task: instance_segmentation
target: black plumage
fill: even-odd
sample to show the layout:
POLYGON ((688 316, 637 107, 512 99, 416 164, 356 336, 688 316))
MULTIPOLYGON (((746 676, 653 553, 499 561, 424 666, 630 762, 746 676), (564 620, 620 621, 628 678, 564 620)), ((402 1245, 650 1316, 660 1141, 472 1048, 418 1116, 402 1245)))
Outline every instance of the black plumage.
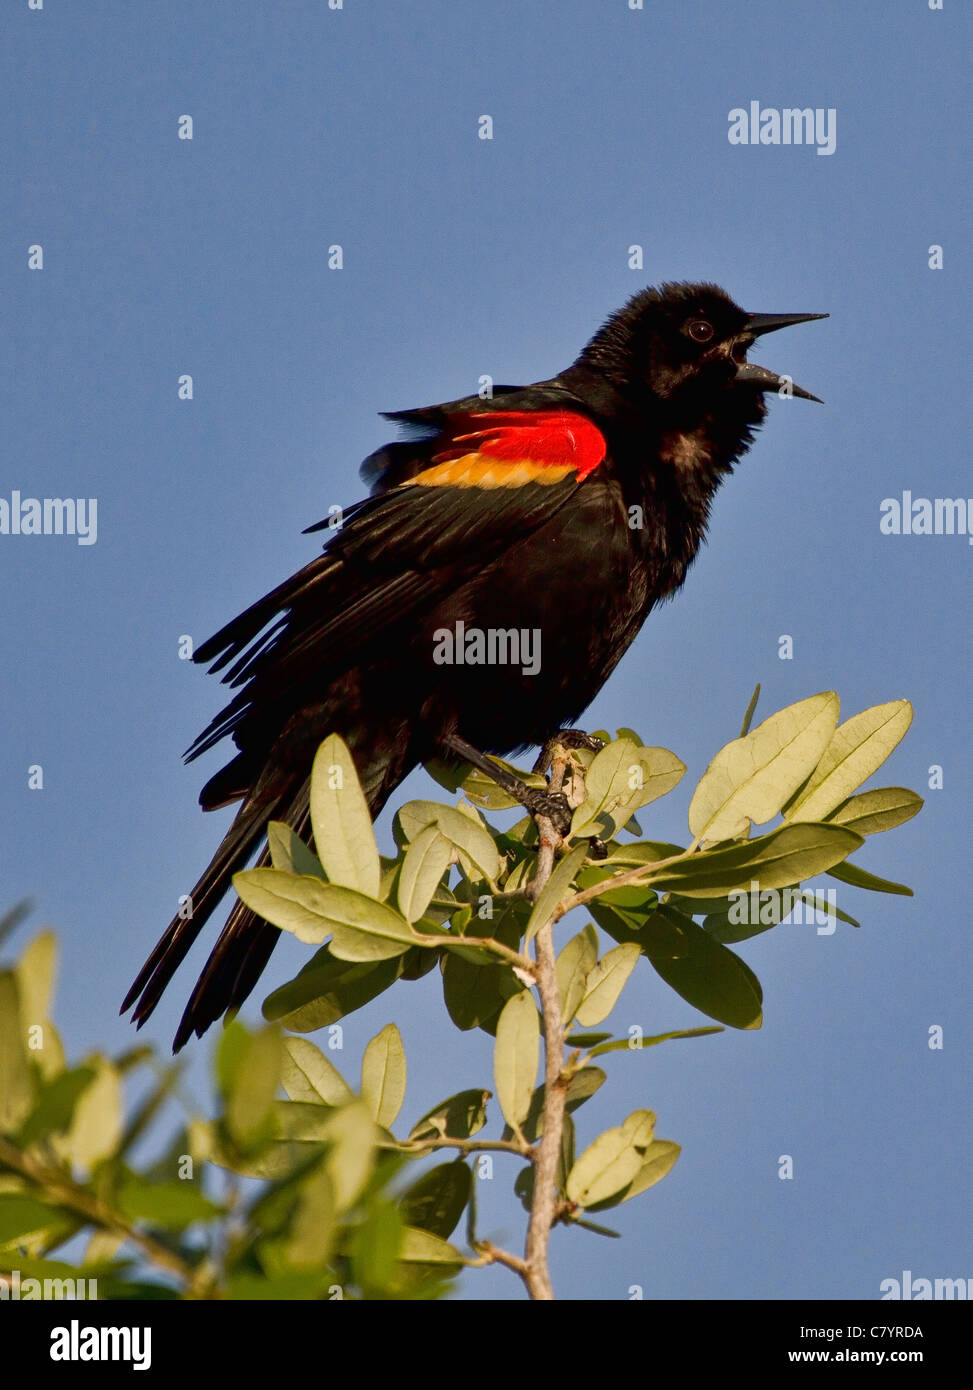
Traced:
MULTIPOLYGON (((236 693, 187 752, 191 760, 230 736, 239 751, 200 793, 204 810, 240 801, 236 818, 192 895, 192 915, 175 917, 141 971, 123 1005, 142 1024, 231 881, 259 848, 269 819, 285 820, 308 839, 308 778, 316 746, 333 731, 349 743, 373 815, 412 768, 432 757, 455 754, 450 738, 502 755, 534 745, 581 718, 655 605, 680 586, 703 538, 713 497, 766 415, 765 391, 789 387, 776 374, 745 361, 755 336, 820 315, 749 315, 716 286, 679 284, 644 291, 604 324, 572 366, 547 381, 391 415, 408 436, 367 458, 362 470, 372 494, 347 512, 320 555, 197 649, 194 660, 208 663, 236 693), (539 632, 541 661, 534 675, 515 664, 438 664, 434 657, 437 632, 476 629, 539 632)), ((237 901, 182 1018, 174 1048, 248 997, 279 934, 237 901)))

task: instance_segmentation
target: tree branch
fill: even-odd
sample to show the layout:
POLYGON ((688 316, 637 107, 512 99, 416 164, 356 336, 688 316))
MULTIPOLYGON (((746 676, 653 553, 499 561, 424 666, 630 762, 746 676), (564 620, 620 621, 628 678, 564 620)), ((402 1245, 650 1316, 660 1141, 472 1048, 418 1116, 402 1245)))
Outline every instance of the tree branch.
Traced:
POLYGON ((411 1153, 426 1150, 431 1151, 442 1148, 457 1148, 463 1157, 476 1152, 498 1151, 511 1153, 523 1158, 534 1159, 534 1150, 528 1145, 522 1145, 514 1141, 497 1140, 495 1141, 444 1137, 433 1139, 425 1139, 401 1142, 394 1146, 397 1150, 411 1153))
POLYGON ((687 850, 668 858, 643 864, 625 872, 608 878, 580 891, 556 908, 552 919, 555 923, 570 911, 605 893, 624 886, 651 886, 652 877, 667 866, 685 859, 694 851, 691 845, 687 850))
MULTIPOLYGON (((563 1075, 564 1025, 557 982, 552 919, 540 926, 535 938, 535 977, 541 1008, 545 1062, 545 1088, 542 1137, 536 1147, 533 1192, 522 1274, 531 1300, 549 1301, 554 1299, 548 1264, 549 1237, 557 1211, 556 1170, 561 1145, 568 1081, 563 1075)), ((540 839, 537 868, 530 885, 530 894, 535 900, 550 877, 560 837, 549 818, 538 816, 536 820, 540 839)), ((562 792, 570 757, 566 750, 556 745, 552 762, 549 786, 552 793, 562 792)))

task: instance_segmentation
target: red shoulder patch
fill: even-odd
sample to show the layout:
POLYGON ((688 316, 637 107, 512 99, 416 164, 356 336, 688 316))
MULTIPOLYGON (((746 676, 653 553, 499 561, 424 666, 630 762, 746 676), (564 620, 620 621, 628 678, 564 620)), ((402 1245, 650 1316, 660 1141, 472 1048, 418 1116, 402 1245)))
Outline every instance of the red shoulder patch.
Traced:
POLYGON ((605 458, 607 447, 604 437, 593 421, 579 413, 565 410, 507 412, 495 411, 453 417, 457 428, 443 448, 433 456, 436 464, 473 454, 504 464, 533 464, 539 471, 548 466, 564 474, 573 470, 579 482, 589 475, 605 458))

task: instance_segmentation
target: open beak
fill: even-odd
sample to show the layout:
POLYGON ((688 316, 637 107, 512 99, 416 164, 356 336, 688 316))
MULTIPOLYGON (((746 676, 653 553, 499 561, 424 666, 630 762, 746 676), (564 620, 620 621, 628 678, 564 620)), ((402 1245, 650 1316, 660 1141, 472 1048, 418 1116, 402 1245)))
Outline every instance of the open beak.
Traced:
MULTIPOLYGON (((756 337, 790 326, 817 319, 828 318, 828 314, 750 314, 744 332, 756 337)), ((735 379, 750 384, 760 390, 779 390, 785 383, 783 378, 774 372, 755 364, 741 363, 738 368, 735 379)), ((795 396, 821 403, 820 398, 791 382, 788 389, 795 396)))

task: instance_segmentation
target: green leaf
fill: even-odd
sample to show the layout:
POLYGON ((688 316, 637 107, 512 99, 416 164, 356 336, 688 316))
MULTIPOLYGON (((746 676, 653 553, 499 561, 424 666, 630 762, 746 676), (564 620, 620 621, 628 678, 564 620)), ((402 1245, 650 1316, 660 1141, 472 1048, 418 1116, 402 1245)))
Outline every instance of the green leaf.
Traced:
POLYGON ((406 1226, 403 1230, 399 1254, 400 1260, 407 1262, 453 1265, 461 1266, 464 1258, 455 1247, 431 1232, 417 1228, 406 1226))
POLYGON ((449 1097, 435 1106, 416 1122, 409 1134, 410 1141, 447 1137, 465 1139, 480 1131, 486 1124, 485 1105, 492 1093, 482 1089, 469 1089, 449 1097))
POLYGON ((398 884, 398 904, 403 915, 411 922, 416 922, 423 916, 452 859, 453 846, 436 825, 428 825, 419 832, 409 846, 402 862, 398 884))
MULTIPOLYGON (((475 1027, 490 1028, 508 998, 523 988, 507 964, 469 960, 456 949, 447 954, 443 964, 443 990, 446 1006, 453 1023, 462 1030, 469 1030, 475 1027)), ((474 940, 478 937, 492 937, 513 949, 518 948, 525 918, 523 904, 515 904, 504 910, 496 921, 472 919, 467 926, 466 937, 474 940)))
POLYGON ((646 748, 622 737, 595 755, 585 777, 585 803, 575 811, 571 831, 574 836, 600 830, 600 839, 609 840, 631 820, 636 811, 672 791, 685 775, 685 763, 667 748, 646 748))
MULTIPOLYGON (((634 743, 640 747, 644 746, 644 741, 639 734, 629 727, 622 727, 616 730, 616 740, 626 739, 634 743)), ((606 731, 602 731, 592 736, 602 738, 605 743, 609 743, 612 741, 606 731)))
POLYGON ((116 1067, 104 1057, 94 1056, 87 1063, 96 1073, 94 1080, 82 1093, 75 1107, 71 1125, 65 1136, 56 1140, 56 1147, 82 1168, 91 1171, 97 1164, 115 1153, 122 1139, 123 1123, 121 1080, 116 1067))
POLYGON ((613 1238, 620 1238, 620 1233, 597 1223, 575 1217, 573 1224, 579 1227, 600 1235, 613 1238))
POLYGON ((602 1201, 589 1205, 588 1210, 602 1210, 628 1200, 653 1186, 667 1175, 679 1157, 681 1148, 678 1144, 664 1140, 653 1140, 644 1151, 642 1165, 628 1186, 602 1201))
POLYGON ((640 956, 640 948, 634 942, 617 946, 609 951, 595 967, 587 978, 584 996, 575 1016, 582 1027, 590 1027, 603 1021, 612 1012, 619 997, 640 956))
POLYGON ((194 1222, 211 1220, 223 1213, 223 1208, 210 1200, 192 1186, 192 1182, 179 1180, 160 1184, 146 1182, 140 1177, 130 1173, 116 1191, 115 1199, 120 1211, 132 1220, 145 1221, 168 1230, 183 1230, 194 1222))
POLYGON ((293 1101, 339 1106, 353 1099, 353 1092, 338 1070, 320 1050, 307 1039, 287 1037, 284 1041, 281 1068, 281 1083, 289 1098, 293 1101))
POLYGON ((404 953, 415 941, 415 935, 409 923, 391 907, 353 889, 325 882, 312 876, 294 876, 271 868, 258 868, 239 872, 233 876, 233 886, 244 903, 272 924, 290 932, 308 944, 318 945, 331 935, 330 953, 339 959, 371 961, 387 959, 404 953))
POLYGON ((0 974, 0 1133, 10 1133, 17 1130, 32 1108, 34 1097, 34 1085, 29 1068, 21 1017, 18 985, 15 973, 3 970, 0 974))
POLYGON ((20 1134, 19 1141, 22 1147, 26 1148, 53 1133, 62 1133, 70 1127, 80 1097, 96 1078, 97 1072, 92 1066, 82 1066, 74 1069, 62 1071, 42 1086, 37 1102, 26 1121, 20 1134))
MULTIPOLYGON (((459 785, 469 800, 479 807, 492 810, 513 809, 521 804, 501 789, 494 780, 478 770, 466 765, 466 773, 459 785)), ((544 777, 515 767, 511 762, 490 755, 490 761, 494 763, 529 786, 541 788, 547 785, 544 777)), ((451 786, 451 790, 459 789, 451 786)))
POLYGON ((718 1021, 740 1029, 760 1028, 762 1019, 762 998, 759 983, 747 965, 690 919, 663 907, 659 911, 669 917, 679 936, 678 954, 653 950, 651 944, 643 948, 654 969, 684 999, 702 1012, 718 1021))
POLYGON ((406 1190, 401 1199, 402 1216, 407 1225, 420 1228, 444 1239, 448 1238, 457 1225, 470 1198, 472 1186, 472 1174, 468 1165, 460 1159, 433 1168, 406 1190))
POLYGON ((643 1164, 645 1153, 652 1141, 655 1117, 651 1111, 641 1110, 630 1115, 623 1125, 607 1130, 585 1149, 570 1171, 566 1188, 568 1199, 586 1208, 603 1202, 632 1183, 643 1164))
POLYGON ((904 788, 893 787, 872 790, 851 797, 829 814, 827 822, 843 825, 864 836, 892 829, 904 823, 917 814, 924 804, 923 799, 913 792, 904 788))
POLYGON ((526 942, 531 941, 539 929, 548 922, 557 908, 572 896, 571 888, 575 875, 583 863, 589 848, 587 842, 572 849, 557 865, 535 901, 526 929, 526 942))
POLYGON ((771 896, 761 904, 759 893, 754 899, 749 895, 740 903, 706 916, 702 928, 715 939, 729 945, 755 937, 788 919, 795 910, 799 913, 799 923, 812 922, 815 913, 824 913, 829 918, 839 919, 856 928, 861 926, 857 920, 810 889, 802 889, 796 886, 771 891, 771 896))
POLYGON ((516 1132, 528 1113, 536 1080, 539 1058, 539 1017, 531 993, 526 990, 513 996, 504 1007, 498 1020, 494 1058, 496 1094, 504 1117, 516 1132))
POLYGON ((273 820, 267 823, 268 843, 271 855, 272 864, 275 869, 295 874, 303 874, 325 878, 324 871, 319 859, 313 852, 287 823, 273 820))
POLYGON ((597 867, 602 870, 616 870, 623 867, 628 868, 651 862, 655 862, 685 853, 686 847, 665 842, 642 841, 633 843, 610 842, 608 858, 600 862, 597 867))
POLYGON ((470 764, 461 760, 446 760, 438 758, 431 758, 423 764, 423 768, 432 779, 452 794, 457 794, 472 769, 470 764))
POLYGON ((345 743, 338 735, 332 734, 322 743, 315 756, 311 772, 310 814, 316 849, 328 879, 333 883, 373 898, 378 897, 381 873, 380 860, 368 807, 360 785, 354 761, 345 743))
POLYGON ((627 739, 619 739, 598 752, 587 769, 585 780, 586 800, 573 814, 571 837, 595 833, 606 839, 612 838, 618 829, 624 826, 638 809, 670 791, 685 774, 685 764, 667 749, 641 747, 627 739))
POLYGON ((17 1245, 29 1245, 63 1222, 63 1214, 56 1208, 29 1194, 0 1192, 0 1250, 17 1245))
POLYGON ((240 1020, 234 1019, 227 1024, 218 1042, 215 1062, 216 1078, 221 1096, 226 1102, 236 1086, 248 1045, 250 1034, 240 1020))
POLYGON ((270 1134, 274 1101, 281 1078, 283 1055, 282 1042, 278 1028, 271 1026, 253 1034, 243 1033, 243 1043, 234 1045, 235 1054, 226 1099, 225 1121, 228 1133, 243 1151, 256 1146, 270 1134))
MULTIPOLYGON (((303 1144, 320 1144, 328 1141, 333 1117, 341 1107, 328 1107, 319 1102, 287 1101, 274 1100, 272 1108, 272 1131, 275 1138, 298 1141, 303 1144)), ((358 1104, 357 1098, 353 1098, 348 1104, 358 1104)))
POLYGON ((888 757, 904 736, 912 722, 912 708, 908 701, 898 700, 874 706, 850 718, 837 729, 824 751, 809 780, 787 812, 787 818, 793 822, 822 820, 853 793, 888 757))
POLYGON ((394 1023, 389 1023, 367 1044, 363 1057, 361 1076, 361 1095, 376 1123, 386 1129, 390 1128, 401 1109, 406 1089, 406 1058, 399 1030, 394 1023))
POLYGON ((703 898, 721 898, 734 891, 748 891, 756 881, 761 889, 783 888, 833 868, 863 843, 863 838, 843 826, 815 823, 784 825, 760 837, 727 847, 707 850, 676 862, 661 870, 650 879, 654 887, 703 898))
POLYGON ((483 824, 472 819, 456 808, 429 801, 415 801, 404 804, 398 812, 397 821, 407 843, 413 843, 421 830, 434 824, 442 833, 478 871, 478 875, 494 884, 500 867, 498 851, 492 836, 483 824))
POLYGON ((334 1185, 326 1165, 314 1167, 298 1184, 298 1199, 290 1225, 290 1231, 284 1243, 287 1264, 293 1268, 306 1271, 319 1269, 328 1261, 335 1232, 335 1198, 334 1185))
POLYGON ((668 1040, 699 1037, 722 1032, 722 1027, 707 1026, 693 1029, 673 1031, 648 1037, 620 1039, 596 1045, 588 1055, 592 1057, 618 1051, 640 1051, 668 1040))
POLYGON ((585 994, 586 981, 595 967, 597 959, 598 942, 596 930, 590 924, 568 941, 557 956, 556 974, 563 1021, 566 1027, 575 1016, 585 994))
POLYGON ((863 869, 857 865, 846 862, 832 867, 829 871, 829 876, 853 886, 868 890, 906 896, 914 896, 912 889, 905 885, 883 879, 863 869))
POLYGON ((699 840, 715 841, 733 839, 746 832, 750 822, 761 824, 769 822, 815 769, 837 726, 839 699, 833 691, 807 698, 770 716, 747 735, 724 746, 712 760, 694 792, 689 811, 690 830, 699 840))
POLYGON ((49 1017, 58 955, 57 942, 53 932, 45 931, 38 934, 26 947, 14 969, 18 984, 21 1020, 25 1033, 32 1027, 43 1025, 49 1017))
POLYGON ((320 950, 295 978, 271 993, 263 1003, 263 1015, 269 1021, 279 1021, 294 1032, 310 1032, 331 1024, 360 1008, 388 988, 397 978, 407 955, 376 962, 350 962, 336 959, 325 946, 320 950))
MULTIPOLYGON (((564 1113, 561 1136, 555 1173, 555 1183, 558 1194, 565 1193, 569 1175, 575 1163, 576 1151, 576 1136, 573 1118, 570 1113, 564 1113)), ((533 1165, 529 1165, 532 1178, 535 1172, 533 1165)), ((533 1182, 531 1188, 531 1197, 533 1193, 533 1182)))
POLYGON ((746 711, 741 729, 740 737, 743 738, 749 733, 761 690, 761 685, 757 682, 746 711))
POLYGON ((831 904, 819 894, 809 889, 801 890, 801 895, 806 906, 815 913, 824 912, 830 917, 834 917, 856 928, 860 928, 861 923, 856 919, 836 905, 831 904))
MULTIPOLYGON (((216 1124, 192 1120, 187 1128, 190 1154, 199 1162, 207 1161, 241 1176, 269 1180, 289 1178, 300 1168, 306 1164, 309 1145, 303 1142, 275 1141, 267 1142, 245 1156, 239 1153, 229 1153, 222 1144, 216 1124)), ((307 1106, 321 1114, 324 1108, 307 1106)))
POLYGON ((327 1128, 330 1147, 325 1160, 325 1166, 333 1184, 335 1209, 342 1213, 352 1206, 368 1181, 375 1163, 377 1135, 369 1109, 363 1101, 354 1101, 336 1110, 329 1118, 327 1128))
POLYGON ((365 1221, 355 1232, 352 1247, 352 1271, 355 1282, 360 1286, 366 1300, 371 1290, 384 1290, 393 1277, 403 1233, 403 1222, 398 1207, 390 1202, 383 1202, 373 1207, 365 1221))

